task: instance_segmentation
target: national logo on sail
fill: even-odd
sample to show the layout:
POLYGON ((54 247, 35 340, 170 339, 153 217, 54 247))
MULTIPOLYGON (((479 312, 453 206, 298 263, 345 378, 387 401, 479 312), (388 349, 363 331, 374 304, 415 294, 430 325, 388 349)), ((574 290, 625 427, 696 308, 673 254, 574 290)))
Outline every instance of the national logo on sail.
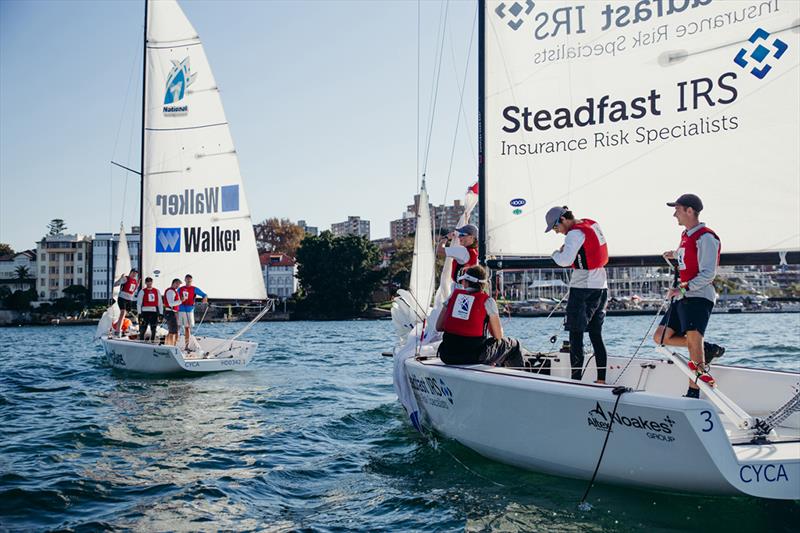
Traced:
POLYGON ((171 60, 173 66, 167 78, 164 102, 163 111, 166 116, 181 116, 188 113, 188 105, 182 102, 187 94, 188 88, 195 80, 197 74, 191 72, 190 63, 190 59, 188 56, 181 61, 171 60))

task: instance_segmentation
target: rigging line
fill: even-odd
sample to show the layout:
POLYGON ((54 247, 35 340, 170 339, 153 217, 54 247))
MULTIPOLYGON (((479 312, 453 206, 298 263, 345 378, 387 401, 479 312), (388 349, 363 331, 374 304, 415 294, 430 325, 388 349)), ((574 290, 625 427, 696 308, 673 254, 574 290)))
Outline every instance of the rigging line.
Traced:
MULTIPOLYGON (((475 26, 477 19, 477 10, 476 8, 473 20, 467 51, 467 57, 464 69, 463 83, 461 85, 459 99, 459 109, 463 108, 464 91, 471 58, 470 52, 472 48, 475 26)), ((444 202, 446 205, 448 195, 456 145, 461 118, 461 114, 457 112, 457 117, 451 150, 449 165, 444 196, 444 202)), ((451 35, 451 51, 453 58, 453 64, 455 68, 455 57, 453 47, 453 40, 451 35)), ((458 85, 458 80, 456 77, 456 82, 458 85)), ((445 214, 443 210, 442 216, 445 214)))
POLYGON ((419 191, 420 187, 420 183, 419 179, 420 173, 420 79, 421 57, 420 44, 421 26, 420 11, 421 0, 417 0, 417 81, 416 79, 417 96, 416 107, 417 105, 416 118, 416 170, 415 174, 416 178, 416 190, 419 191))
POLYGON ((431 95, 432 104, 430 113, 425 154, 423 161, 422 176, 426 174, 432 140, 432 134, 434 125, 441 69, 445 37, 446 37, 446 27, 449 8, 449 0, 444 0, 444 14, 441 18, 439 35, 436 39, 440 41, 437 48, 439 57, 434 72, 434 79, 432 80, 431 95))
MULTIPOLYGON (((462 97, 459 112, 461 117, 463 117, 464 125, 466 132, 466 136, 472 153, 474 165, 477 166, 477 155, 473 137, 470 129, 462 97)), ((458 74, 455 57, 455 53, 452 38, 451 41, 451 51, 453 71, 457 85, 458 83, 458 74)), ((465 67, 464 83, 458 88, 462 93, 465 89, 467 72, 465 67)), ((471 47, 467 50, 467 54, 471 56, 471 47)), ((475 32, 475 23, 473 23, 472 32, 475 32)), ((477 10, 475 16, 477 20, 477 10)))

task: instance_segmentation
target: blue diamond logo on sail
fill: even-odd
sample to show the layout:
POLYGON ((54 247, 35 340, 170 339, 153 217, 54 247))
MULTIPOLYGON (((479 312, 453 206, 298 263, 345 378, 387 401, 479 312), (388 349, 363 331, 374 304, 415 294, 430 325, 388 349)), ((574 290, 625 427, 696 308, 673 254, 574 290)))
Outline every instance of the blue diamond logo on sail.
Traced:
POLYGON ((754 63, 749 72, 758 79, 763 79, 769 72, 772 68, 772 64, 765 62, 771 57, 777 60, 781 58, 788 48, 788 45, 780 39, 776 38, 770 44, 768 41, 770 34, 762 28, 758 28, 751 36, 748 40, 754 46, 749 50, 742 47, 734 59, 735 63, 742 68, 746 68, 754 63))
POLYGON ((495 9, 495 13, 502 19, 506 19, 509 14, 510 14, 509 20, 507 20, 507 24, 511 29, 515 31, 520 28, 524 21, 524 16, 529 15, 535 6, 535 2, 532 0, 525 0, 524 5, 516 1, 511 4, 510 7, 504 2, 500 3, 495 9))
POLYGON ((174 114, 178 113, 183 114, 188 111, 188 105, 173 105, 182 101, 185 97, 189 86, 195 81, 196 73, 191 73, 190 62, 190 57, 187 57, 181 61, 171 60, 173 66, 167 78, 163 112, 166 114, 174 114))
POLYGON ((156 253, 180 253, 181 228, 160 228, 156 227, 156 253))

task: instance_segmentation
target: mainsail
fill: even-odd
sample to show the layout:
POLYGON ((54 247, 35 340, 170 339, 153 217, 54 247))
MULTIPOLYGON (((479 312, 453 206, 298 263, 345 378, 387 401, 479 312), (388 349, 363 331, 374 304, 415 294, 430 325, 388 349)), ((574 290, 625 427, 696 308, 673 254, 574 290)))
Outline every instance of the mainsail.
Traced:
POLYGON ((545 231, 544 213, 553 205, 568 205, 576 214, 600 221, 613 256, 655 255, 677 244, 677 228, 665 203, 688 191, 701 197, 706 205, 701 217, 721 236, 724 252, 800 250, 800 31, 800 2, 776 0, 759 2, 694 0, 651 2, 541 2, 510 0, 482 2, 481 89, 485 205, 485 251, 487 258, 548 257, 560 241, 545 231))
POLYGON ((196 284, 213 298, 248 299, 266 299, 266 293, 256 247, 249 207, 245 195, 237 157, 217 86, 197 33, 175 0, 149 1, 146 46, 146 88, 144 122, 142 254, 142 274, 154 276, 156 286, 163 290, 174 279, 192 273, 196 284))

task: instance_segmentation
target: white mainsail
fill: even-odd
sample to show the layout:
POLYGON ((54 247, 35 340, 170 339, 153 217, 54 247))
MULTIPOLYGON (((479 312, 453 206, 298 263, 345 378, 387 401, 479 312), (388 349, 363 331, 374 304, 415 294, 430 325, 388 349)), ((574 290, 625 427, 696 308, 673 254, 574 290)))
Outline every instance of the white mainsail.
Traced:
POLYGON ((192 273, 196 284, 213 298, 248 299, 266 299, 266 293, 256 247, 250 212, 244 191, 237 157, 217 86, 198 35, 175 0, 149 1, 146 52, 146 89, 143 181, 142 275, 153 275, 157 288, 164 290, 173 279, 192 273))
POLYGON ((775 0, 762 2, 691 0, 671 2, 519 2, 487 1, 484 8, 485 30, 484 112, 487 257, 549 256, 561 240, 545 233, 544 213, 553 205, 568 205, 579 216, 591 217, 601 222, 612 255, 653 255, 676 244, 678 228, 668 221, 671 212, 664 204, 687 192, 698 194, 706 204, 702 217, 721 236, 724 252, 800 249, 800 32, 800 2, 775 0))

